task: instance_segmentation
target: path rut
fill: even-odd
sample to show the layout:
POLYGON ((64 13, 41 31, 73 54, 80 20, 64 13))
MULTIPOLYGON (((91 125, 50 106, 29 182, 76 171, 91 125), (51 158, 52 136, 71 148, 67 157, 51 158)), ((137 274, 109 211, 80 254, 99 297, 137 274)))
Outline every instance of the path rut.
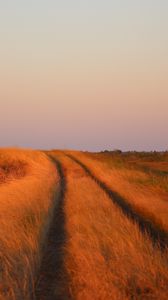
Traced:
POLYGON ((50 157, 56 166, 59 174, 60 180, 60 189, 52 220, 48 234, 41 264, 41 266, 35 290, 35 300, 63 300, 70 299, 68 296, 68 277, 65 270, 63 258, 64 258, 64 248, 66 240, 65 222, 64 207, 64 201, 66 190, 66 179, 60 162, 50 155, 50 157))
POLYGON ((154 245, 156 244, 160 246, 162 250, 168 247, 168 232, 159 228, 154 224, 153 224, 151 220, 146 219, 136 211, 130 203, 118 193, 117 192, 113 190, 102 181, 94 175, 92 171, 84 163, 74 156, 66 153, 66 156, 70 158, 82 167, 85 171, 101 188, 109 197, 122 211, 127 217, 137 223, 142 233, 147 233, 150 237, 154 245))

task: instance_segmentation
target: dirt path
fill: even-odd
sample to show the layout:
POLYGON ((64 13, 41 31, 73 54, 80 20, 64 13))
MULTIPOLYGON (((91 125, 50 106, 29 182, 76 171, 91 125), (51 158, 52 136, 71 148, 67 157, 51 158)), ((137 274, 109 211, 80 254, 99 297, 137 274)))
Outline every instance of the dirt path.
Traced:
POLYGON ((49 230, 48 237, 46 243, 40 270, 38 281, 36 285, 35 295, 35 299, 40 300, 64 300, 69 299, 67 295, 67 284, 68 280, 63 260, 64 256, 64 247, 66 240, 65 224, 64 205, 64 199, 66 191, 66 180, 61 164, 54 157, 50 157, 56 165, 60 178, 60 189, 53 217, 53 220, 49 230))
POLYGON ((162 249, 167 248, 168 244, 168 234, 165 230, 161 230, 154 224, 149 220, 144 218, 144 217, 137 212, 136 211, 127 200, 107 186, 105 183, 95 176, 89 168, 81 161, 74 156, 70 154, 66 154, 66 156, 70 158, 75 162, 82 167, 85 172, 94 180, 109 197, 114 203, 118 205, 124 214, 132 220, 136 222, 139 226, 142 232, 142 233, 147 232, 151 239, 153 243, 158 245, 159 244, 162 249))
MULTIPOLYGON (((94 175, 88 167, 74 156, 68 155, 64 152, 53 152, 50 156, 58 170, 60 178, 60 190, 59 197, 56 201, 56 205, 52 223, 50 228, 41 266, 38 282, 36 286, 35 297, 36 300, 71 300, 78 299, 85 300, 112 299, 116 300, 129 299, 157 299, 163 290, 163 296, 167 291, 167 279, 165 279, 165 269, 164 261, 159 262, 163 268, 158 276, 158 256, 153 251, 159 251, 156 246, 154 249, 149 239, 139 231, 139 226, 143 233, 148 230, 151 237, 154 242, 163 241, 159 235, 155 233, 156 228, 150 228, 151 224, 137 214, 127 202, 127 201, 110 189, 94 175), (119 206, 125 215, 125 217, 118 208, 119 206), (148 286, 152 287, 150 290, 148 286)), ((159 299, 165 299, 164 296, 159 299)))

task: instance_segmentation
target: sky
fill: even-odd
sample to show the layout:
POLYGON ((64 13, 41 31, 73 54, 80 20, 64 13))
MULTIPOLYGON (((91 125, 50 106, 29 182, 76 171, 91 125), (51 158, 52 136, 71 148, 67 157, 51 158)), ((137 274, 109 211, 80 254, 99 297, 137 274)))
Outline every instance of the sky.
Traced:
POLYGON ((51 149, 56 148, 78 149, 96 151, 108 149, 135 150, 141 151, 156 150, 160 151, 168 149, 168 5, 168 0, 78 0, 0 0, 0 147, 12 146, 51 149))

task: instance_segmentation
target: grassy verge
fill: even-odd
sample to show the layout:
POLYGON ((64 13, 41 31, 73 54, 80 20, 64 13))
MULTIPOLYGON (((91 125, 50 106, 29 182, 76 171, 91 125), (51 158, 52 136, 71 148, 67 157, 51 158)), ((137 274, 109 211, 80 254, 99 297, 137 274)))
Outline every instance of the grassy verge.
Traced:
POLYGON ((53 165, 48 159, 44 153, 36 151, 21 150, 13 149, 0 149, 0 165, 3 173, 5 173, 4 179, 1 183, 0 188, 0 258, 1 265, 0 272, 0 299, 9 300, 21 300, 34 299, 34 287, 36 275, 38 271, 43 246, 51 219, 54 202, 54 196, 58 187, 58 177, 55 169, 53 165))

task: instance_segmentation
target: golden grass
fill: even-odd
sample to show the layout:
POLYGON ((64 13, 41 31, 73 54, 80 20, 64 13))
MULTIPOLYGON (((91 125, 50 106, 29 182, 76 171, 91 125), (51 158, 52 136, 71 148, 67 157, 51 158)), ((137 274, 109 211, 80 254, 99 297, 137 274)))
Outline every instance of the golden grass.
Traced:
POLYGON ((158 162, 154 162, 154 161, 152 162, 148 161, 150 162, 145 162, 145 163, 140 161, 138 162, 141 166, 142 164, 152 169, 157 169, 155 170, 164 171, 162 172, 167 171, 168 173, 168 161, 158 162))
POLYGON ((158 154, 160 153, 155 154, 146 153, 143 157, 143 153, 138 153, 134 154, 128 153, 124 154, 117 154, 109 152, 106 153, 102 152, 100 153, 87 153, 87 156, 100 162, 100 161, 106 164, 108 168, 115 169, 120 169, 123 175, 126 174, 125 178, 132 182, 134 184, 141 185, 149 190, 150 188, 155 194, 159 194, 165 195, 165 199, 168 195, 168 154, 158 154), (128 173, 129 170, 129 175, 128 173))
MULTIPOLYGON (((90 155, 79 152, 67 151, 53 151, 49 153, 61 162, 65 176, 65 199, 62 199, 63 215, 59 222, 64 221, 59 228, 63 227, 66 239, 61 249, 62 269, 59 269, 58 280, 55 284, 55 299, 98 300, 159 300, 167 300, 168 272, 168 249, 161 250, 158 246, 154 246, 147 234, 141 232, 137 224, 128 219, 91 177, 75 162, 63 153, 69 153, 76 157, 89 167, 94 174, 101 180, 124 197, 145 217, 167 229, 168 223, 166 219, 167 209, 167 202, 152 190, 132 183, 129 178, 134 171, 134 177, 145 179, 146 174, 138 170, 132 170, 125 168, 109 168, 107 164, 101 161, 92 159, 90 155)), ((0 149, 0 170, 2 174, 0 186, 0 300, 29 300, 35 299, 34 286, 42 258, 44 241, 47 237, 49 227, 53 218, 53 210, 55 206, 54 195, 59 195, 60 187, 59 177, 53 164, 44 153, 38 151, 11 149, 0 149)), ((52 252, 58 250, 51 247, 52 252)))
POLYGON ((22 300, 33 299, 33 293, 34 281, 38 271, 41 257, 43 243, 46 236, 52 214, 53 204, 53 198, 58 186, 58 178, 54 166, 48 159, 44 153, 37 151, 13 149, 0 149, 0 165, 6 173, 7 181, 5 177, 3 181, 0 185, 0 299, 7 300, 22 300))
MULTIPOLYGON (((168 269, 167 250, 163 255, 158 247, 154 247, 148 237, 140 232, 139 227, 124 216, 97 184, 86 174, 82 168, 73 161, 56 151, 55 155, 59 158, 63 165, 64 170, 67 176, 67 190, 64 207, 64 211, 66 218, 66 224, 67 240, 65 250, 64 262, 69 279, 69 287, 70 299, 85 300, 103 300, 107 299, 120 300, 137 299, 146 300, 167 299, 168 273, 168 269)), ((88 161, 83 154, 79 153, 75 155, 86 161, 90 166, 94 167, 93 161, 88 161)), ((96 175, 100 175, 104 174, 100 166, 96 170, 102 173, 96 173, 96 175)), ((64 282, 63 285, 59 290, 64 290, 64 282)), ((58 296, 58 290, 54 292, 58 296)))
POLYGON ((142 180, 148 176, 142 172, 138 170, 132 170, 125 168, 117 168, 114 166, 108 167, 107 163, 102 161, 97 158, 96 160, 91 158, 92 156, 90 153, 89 155, 79 152, 70 151, 66 152, 73 155, 79 159, 88 166, 97 177, 113 190, 120 194, 123 197, 134 207, 138 213, 142 215, 146 218, 151 220, 158 228, 168 231, 168 202, 165 193, 160 192, 156 189, 138 183, 138 179, 135 184, 129 177, 136 179, 138 178, 142 180))
MULTIPOLYGON (((28 170, 28 165, 25 160, 20 160, 20 158, 18 158, 16 159, 13 155, 12 158, 9 154, 9 149, 7 152, 4 148, 4 150, 1 149, 0 154, 0 184, 11 180, 15 178, 20 178, 26 175, 26 173, 28 170)), ((11 154, 11 149, 10 152, 11 154)))

